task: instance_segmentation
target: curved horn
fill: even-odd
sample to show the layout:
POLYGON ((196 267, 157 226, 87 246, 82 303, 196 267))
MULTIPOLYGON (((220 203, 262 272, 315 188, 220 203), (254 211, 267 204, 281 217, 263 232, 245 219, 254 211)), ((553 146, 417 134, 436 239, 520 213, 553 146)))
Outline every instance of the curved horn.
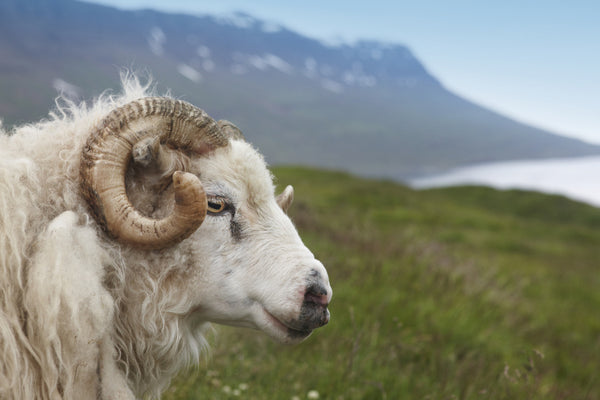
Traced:
POLYGON ((150 136, 158 136, 161 142, 183 151, 203 153, 228 144, 228 139, 222 133, 216 122, 203 111, 186 102, 165 98, 148 97, 129 103, 110 112, 89 137, 81 155, 80 178, 81 192, 98 224, 110 235, 121 241, 141 248, 160 249, 177 243, 192 234, 201 224, 205 218, 207 205, 206 195, 198 178, 191 173, 177 172, 172 176, 175 195, 175 207, 171 215, 158 220, 144 216, 132 205, 126 194, 125 175, 131 157, 132 147, 140 140, 150 136))
POLYGON ((242 132, 236 125, 231 122, 227 120, 219 120, 217 123, 223 134, 235 140, 245 140, 244 136, 242 132))

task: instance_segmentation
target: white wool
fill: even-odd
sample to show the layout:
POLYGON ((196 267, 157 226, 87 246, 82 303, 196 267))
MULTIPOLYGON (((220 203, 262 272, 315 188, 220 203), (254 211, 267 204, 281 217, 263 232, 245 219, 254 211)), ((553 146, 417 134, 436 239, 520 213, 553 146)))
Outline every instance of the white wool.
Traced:
MULTIPOLYGON (((282 321, 297 326, 308 281, 319 284, 327 293, 327 302, 332 295, 325 269, 304 246, 291 222, 276 203, 272 178, 261 155, 248 143, 236 140, 208 154, 179 158, 165 168, 185 169, 199 177, 208 195, 225 196, 235 205, 233 213, 208 218, 188 239, 161 251, 139 250, 112 240, 97 226, 79 192, 79 167, 81 151, 88 136, 110 111, 128 102, 154 94, 148 84, 144 85, 134 76, 124 76, 122 94, 105 93, 89 105, 60 100, 47 120, 18 127, 9 133, 0 130, 0 355, 0 399, 132 399, 136 397, 158 397, 178 371, 195 363, 208 346, 205 337, 210 322, 258 328, 281 342, 296 343, 310 333, 294 336, 282 321)), ((132 202, 153 217, 161 217, 173 208, 172 187, 158 196, 128 175, 127 180, 133 185, 132 202)))
MULTIPOLYGON (((127 278, 126 259, 134 256, 135 250, 122 248, 108 241, 97 241, 99 231, 78 194, 79 160, 82 146, 93 127, 112 109, 133 100, 152 94, 147 85, 142 85, 136 77, 123 78, 124 93, 119 95, 104 94, 90 105, 61 101, 48 120, 18 127, 9 133, 0 132, 0 355, 0 398, 39 399, 83 398, 96 393, 100 384, 97 369, 105 366, 109 377, 124 387, 108 388, 108 392, 127 398, 134 396, 126 386, 132 383, 116 376, 117 372, 128 368, 134 371, 133 378, 141 387, 134 389, 156 395, 178 369, 196 360, 206 345, 201 328, 190 332, 189 326, 179 327, 179 321, 166 320, 165 309, 177 308, 182 299, 177 296, 155 300, 162 295, 159 281, 147 275, 134 294, 124 286, 127 278), (113 324, 113 312, 120 313, 121 318, 129 318, 118 308, 128 301, 127 296, 144 299, 139 321, 129 320, 122 332, 116 333, 113 324), (142 371, 161 360, 140 360, 141 352, 126 353, 131 346, 158 348, 162 356, 176 359, 164 364, 171 371, 154 371, 145 376, 142 371), (100 353, 108 347, 110 360, 101 360, 100 353), (117 368, 120 358, 132 364, 117 368), (103 286, 106 282, 111 286, 112 294, 103 286), (156 338, 158 343, 149 343, 148 338, 156 338)), ((152 358, 155 354, 149 353, 145 357, 152 358)))

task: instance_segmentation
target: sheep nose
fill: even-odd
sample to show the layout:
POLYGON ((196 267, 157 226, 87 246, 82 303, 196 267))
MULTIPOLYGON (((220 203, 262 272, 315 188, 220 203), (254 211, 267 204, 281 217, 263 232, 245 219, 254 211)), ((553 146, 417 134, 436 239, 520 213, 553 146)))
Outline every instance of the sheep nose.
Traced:
POLYGON ((304 303, 314 303, 315 305, 319 305, 327 307, 329 300, 328 290, 324 286, 320 284, 310 284, 306 289, 304 297, 304 303))
POLYGON ((304 297, 299 320, 307 329, 314 329, 323 326, 329 322, 330 314, 328 308, 327 308, 331 294, 324 285, 314 283, 307 286, 304 297))

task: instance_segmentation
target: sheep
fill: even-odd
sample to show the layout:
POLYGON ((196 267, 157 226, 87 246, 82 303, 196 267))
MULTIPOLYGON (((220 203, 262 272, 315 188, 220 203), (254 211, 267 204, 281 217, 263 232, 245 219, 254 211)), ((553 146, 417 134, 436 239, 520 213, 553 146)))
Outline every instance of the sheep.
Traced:
POLYGON ((122 95, 103 94, 90 105, 62 102, 47 120, 14 128, 11 133, 0 133, 0 399, 131 399, 141 397, 159 397, 179 370, 195 363, 208 346, 205 335, 211 323, 259 329, 278 342, 296 344, 329 321, 328 305, 333 295, 326 270, 302 242, 287 213, 293 197, 291 186, 275 197, 273 179, 262 156, 231 122, 214 120, 193 105, 170 97, 155 97, 152 88, 135 77, 124 79, 122 95))

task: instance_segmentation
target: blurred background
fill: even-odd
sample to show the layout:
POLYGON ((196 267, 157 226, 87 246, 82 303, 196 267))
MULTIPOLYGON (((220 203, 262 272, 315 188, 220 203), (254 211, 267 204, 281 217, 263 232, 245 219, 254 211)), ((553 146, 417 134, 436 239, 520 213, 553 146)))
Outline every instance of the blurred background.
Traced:
POLYGON ((153 80, 159 93, 168 92, 206 110, 213 118, 232 120, 263 153, 281 184, 294 183, 298 193, 293 217, 304 239, 331 271, 334 294, 332 324, 295 349, 283 348, 256 334, 223 328, 214 342, 213 359, 179 380, 166 398, 314 398, 533 399, 600 398, 600 381, 593 372, 600 363, 600 270, 600 182, 600 5, 593 1, 492 1, 306 1, 299 3, 277 1, 107 0, 0 0, 0 115, 4 129, 48 117, 57 96, 86 103, 104 92, 119 93, 121 73, 128 72, 153 80))

